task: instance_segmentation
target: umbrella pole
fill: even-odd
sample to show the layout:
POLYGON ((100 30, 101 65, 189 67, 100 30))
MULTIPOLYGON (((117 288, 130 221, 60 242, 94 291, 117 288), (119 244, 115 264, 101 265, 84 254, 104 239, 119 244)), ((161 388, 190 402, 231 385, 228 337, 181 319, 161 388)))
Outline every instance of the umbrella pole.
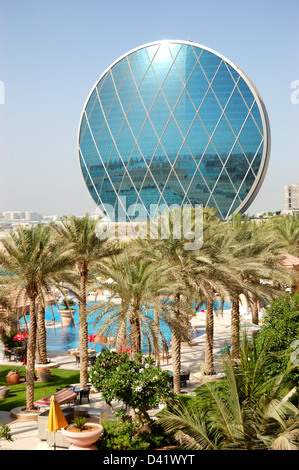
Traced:
POLYGON ((54 450, 56 450, 56 437, 55 439, 56 435, 56 431, 54 431, 54 450))

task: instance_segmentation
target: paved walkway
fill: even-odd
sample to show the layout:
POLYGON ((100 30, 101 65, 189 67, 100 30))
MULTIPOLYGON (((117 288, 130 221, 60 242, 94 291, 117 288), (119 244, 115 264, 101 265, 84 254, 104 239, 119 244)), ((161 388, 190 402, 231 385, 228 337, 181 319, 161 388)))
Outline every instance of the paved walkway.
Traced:
MULTIPOLYGON (((44 441, 39 440, 37 422, 32 420, 15 420, 11 417, 10 412, 1 411, 1 401, 0 403, 0 424, 8 424, 10 428, 13 438, 12 442, 0 440, 0 450, 54 450, 44 441)), ((190 383, 184 391, 190 392, 199 385, 196 376, 202 369, 204 359, 205 341, 204 329, 205 327, 205 312, 198 312, 196 316, 191 321, 192 326, 197 329, 197 335, 194 339, 194 345, 182 347, 182 370, 186 369, 190 370, 190 383)), ((221 371, 220 362, 219 350, 225 346, 226 342, 230 342, 230 311, 226 311, 220 316, 215 315, 214 344, 214 353, 215 367, 216 371, 221 371)), ((65 352, 49 352, 48 356, 53 362, 57 362, 62 369, 78 369, 74 356, 67 355, 65 352)), ((105 405, 101 398, 100 394, 95 393, 90 395, 91 404, 84 406, 101 407, 105 405)), ((161 368, 171 370, 171 356, 169 360, 164 360, 161 364, 161 368)), ((0 354, 0 364, 20 365, 15 362, 4 361, 0 354)), ((63 449, 57 447, 58 451, 63 449)), ((153 414, 158 410, 153 410, 153 414)))

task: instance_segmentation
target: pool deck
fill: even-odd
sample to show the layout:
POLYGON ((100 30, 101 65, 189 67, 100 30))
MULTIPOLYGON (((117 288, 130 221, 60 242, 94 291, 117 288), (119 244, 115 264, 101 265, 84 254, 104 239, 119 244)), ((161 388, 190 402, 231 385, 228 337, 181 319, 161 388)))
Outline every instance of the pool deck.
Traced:
MULTIPOLYGON (((0 450, 54 450, 44 441, 40 441, 38 434, 37 422, 32 420, 25 420, 13 419, 10 412, 1 411, 1 401, 0 403, 0 424, 8 424, 13 437, 13 441, 0 440, 0 450)), ((181 365, 181 370, 190 370, 190 382, 182 391, 189 393, 199 386, 198 375, 201 372, 204 361, 205 347, 205 335, 202 334, 194 338, 192 346, 182 346, 181 365)), ((216 372, 221 372, 220 355, 218 353, 220 349, 224 347, 227 342, 230 342, 230 311, 227 310, 221 315, 214 314, 214 354, 215 368, 216 372)), ((78 370, 76 363, 75 357, 70 355, 63 351, 59 351, 53 352, 49 351, 48 356, 51 361, 58 363, 60 368, 78 370)), ((205 312, 198 312, 196 316, 191 321, 192 327, 196 326, 197 331, 204 330, 205 324, 205 312)), ((92 404, 83 406, 101 407, 104 405, 100 394, 94 393, 90 395, 92 404)), ((15 361, 4 360, 0 352, 0 364, 11 365, 12 369, 16 365, 23 365, 15 361)), ((161 362, 160 366, 162 369, 171 370, 172 366, 170 353, 170 358, 161 362)), ((65 450, 65 449, 57 447, 57 450, 65 450)))

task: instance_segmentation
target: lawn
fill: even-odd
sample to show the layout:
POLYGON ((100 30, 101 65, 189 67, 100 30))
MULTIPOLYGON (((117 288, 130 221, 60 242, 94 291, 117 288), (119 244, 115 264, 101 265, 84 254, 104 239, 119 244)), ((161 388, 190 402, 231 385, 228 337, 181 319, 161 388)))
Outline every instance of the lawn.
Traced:
MULTIPOLYGON (((18 367, 14 366, 0 366, 0 386, 4 385, 10 387, 10 393, 8 397, 0 400, 0 411, 9 411, 17 407, 26 406, 26 382, 14 385, 7 385, 6 378, 7 373, 12 370, 19 370, 21 377, 25 377, 25 366, 18 367)), ((34 401, 55 393, 57 388, 62 388, 67 385, 80 382, 80 371, 57 369, 51 369, 51 376, 52 378, 51 382, 35 382, 34 401)))

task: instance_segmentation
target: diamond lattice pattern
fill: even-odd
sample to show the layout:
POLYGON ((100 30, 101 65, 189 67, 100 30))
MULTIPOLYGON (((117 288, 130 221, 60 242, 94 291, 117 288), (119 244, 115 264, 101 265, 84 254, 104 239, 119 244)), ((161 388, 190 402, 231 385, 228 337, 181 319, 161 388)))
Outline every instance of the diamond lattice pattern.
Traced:
POLYGON ((120 205, 127 221, 133 218, 139 203, 147 216, 154 217, 159 206, 200 204, 217 208, 221 217, 226 218, 238 209, 256 181, 261 164, 264 141, 262 122, 257 103, 248 85, 232 66, 215 54, 195 45, 162 42, 136 50, 118 61, 99 81, 92 92, 85 108, 81 122, 79 140, 80 164, 86 184, 96 204, 119 210, 120 205))

